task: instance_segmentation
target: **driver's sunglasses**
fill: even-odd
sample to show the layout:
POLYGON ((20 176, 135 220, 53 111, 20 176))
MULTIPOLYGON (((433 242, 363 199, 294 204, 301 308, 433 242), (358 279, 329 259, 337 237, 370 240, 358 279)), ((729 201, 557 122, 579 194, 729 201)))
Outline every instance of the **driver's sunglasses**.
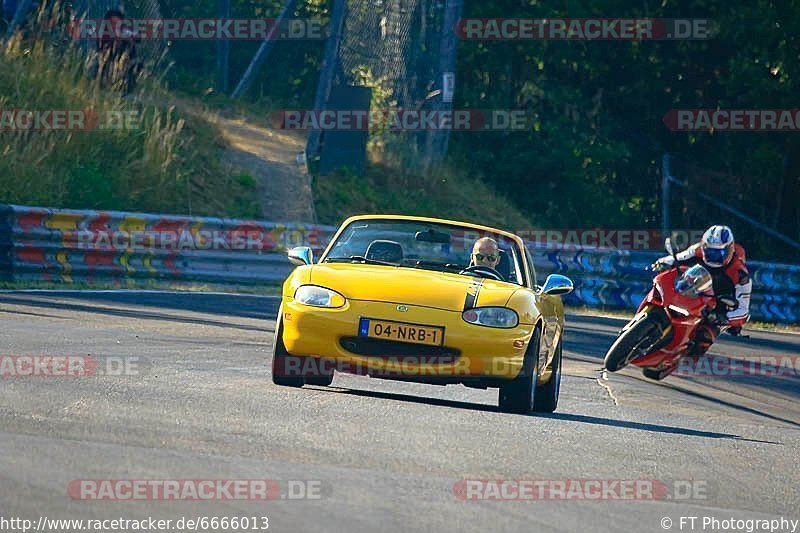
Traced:
POLYGON ((499 259, 497 255, 489 254, 474 253, 474 257, 479 261, 488 260, 488 261, 493 262, 497 261, 499 259))

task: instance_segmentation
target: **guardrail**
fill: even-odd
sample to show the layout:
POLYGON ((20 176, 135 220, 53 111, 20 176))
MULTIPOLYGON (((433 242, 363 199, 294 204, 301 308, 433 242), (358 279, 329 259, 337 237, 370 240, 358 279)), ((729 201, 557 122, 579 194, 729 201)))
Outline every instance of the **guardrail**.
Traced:
MULTIPOLYGON (((581 250, 551 249, 540 246, 534 249, 534 261, 539 277, 552 273, 561 273, 572 278, 575 284, 575 291, 563 298, 567 304, 614 309, 635 309, 652 286, 653 273, 646 269, 654 260, 666 254, 642 251, 586 249, 581 250)), ((782 323, 800 323, 800 265, 796 265, 748 261, 747 265, 753 284, 750 310, 753 319, 782 323)))
MULTIPOLYGON (((336 229, 332 226, 292 224, 216 218, 145 214, 113 211, 84 211, 5 205, 0 205, 0 279, 11 281, 37 281, 135 284, 153 281, 194 282, 224 285, 276 285, 294 269, 285 256, 286 249, 306 244, 320 253, 336 229)), ((564 298, 566 304, 613 309, 634 309, 651 286, 652 273, 646 269, 660 254, 654 252, 592 249, 573 250, 549 248, 540 244, 533 244, 534 262, 540 279, 551 273, 564 273, 575 281, 575 291, 564 298)), ((749 261, 748 266, 754 283, 751 310, 754 319, 785 323, 800 323, 800 266, 749 261)))
POLYGON ((307 245, 320 252, 330 239, 335 228, 328 226, 278 223, 217 218, 146 214, 111 211, 84 211, 4 205, 0 205, 0 278, 9 281, 35 281, 106 283, 136 283, 157 280, 235 285, 279 284, 294 268, 286 259, 285 250, 294 246, 307 245))

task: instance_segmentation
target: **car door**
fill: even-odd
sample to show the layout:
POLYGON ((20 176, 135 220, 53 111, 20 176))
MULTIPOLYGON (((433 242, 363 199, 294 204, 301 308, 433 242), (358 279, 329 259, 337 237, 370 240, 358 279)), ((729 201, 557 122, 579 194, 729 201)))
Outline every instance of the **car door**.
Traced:
POLYGON ((560 338, 563 327, 562 316, 563 308, 560 297, 543 294, 537 282, 535 267, 533 261, 533 256, 529 248, 525 245, 525 258, 529 273, 529 282, 535 294, 537 305, 542 316, 543 321, 542 342, 542 350, 541 354, 546 357, 545 362, 549 365, 555 354, 556 345, 560 338))

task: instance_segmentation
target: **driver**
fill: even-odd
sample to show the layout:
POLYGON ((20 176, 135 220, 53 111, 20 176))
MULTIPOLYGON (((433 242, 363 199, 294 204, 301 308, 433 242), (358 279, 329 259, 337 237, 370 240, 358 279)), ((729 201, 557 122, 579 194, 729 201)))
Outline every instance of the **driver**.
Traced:
POLYGON ((500 260, 499 247, 496 241, 489 237, 484 237, 477 240, 474 244, 472 253, 470 266, 484 266, 496 270, 500 260))

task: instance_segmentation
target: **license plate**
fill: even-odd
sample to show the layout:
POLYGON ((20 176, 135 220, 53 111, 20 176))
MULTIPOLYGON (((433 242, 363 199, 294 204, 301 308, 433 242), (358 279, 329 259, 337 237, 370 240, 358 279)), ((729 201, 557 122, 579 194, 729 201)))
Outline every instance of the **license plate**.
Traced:
POLYGON ((359 328, 359 336, 428 345, 435 346, 439 346, 443 345, 444 337, 444 327, 429 326, 365 318, 361 318, 359 328))

